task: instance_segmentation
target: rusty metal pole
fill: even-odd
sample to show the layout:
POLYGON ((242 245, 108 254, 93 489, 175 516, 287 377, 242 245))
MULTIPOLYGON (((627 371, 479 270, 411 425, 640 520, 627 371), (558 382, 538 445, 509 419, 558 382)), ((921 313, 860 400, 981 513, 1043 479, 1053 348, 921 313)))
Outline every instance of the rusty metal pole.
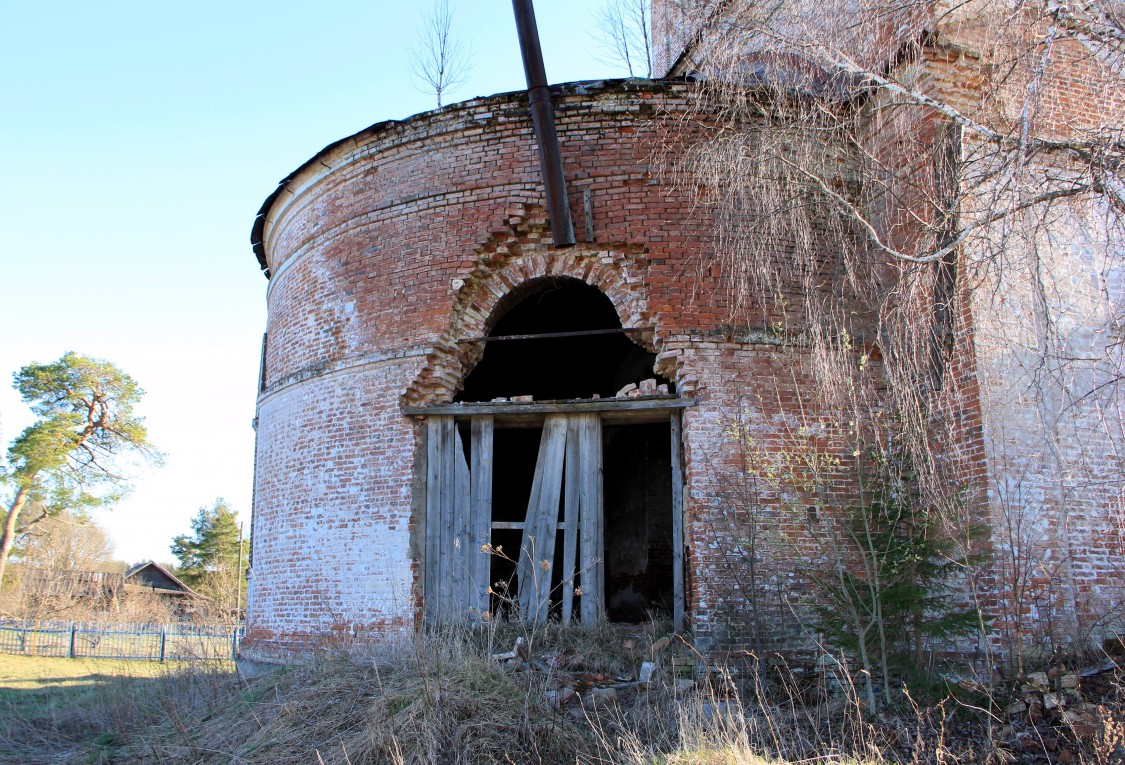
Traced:
POLYGON ((539 151, 540 165, 545 187, 547 207, 555 247, 567 247, 575 245, 575 240, 555 123, 553 106, 547 81, 533 7, 532 0, 512 0, 528 88, 530 105, 539 151))

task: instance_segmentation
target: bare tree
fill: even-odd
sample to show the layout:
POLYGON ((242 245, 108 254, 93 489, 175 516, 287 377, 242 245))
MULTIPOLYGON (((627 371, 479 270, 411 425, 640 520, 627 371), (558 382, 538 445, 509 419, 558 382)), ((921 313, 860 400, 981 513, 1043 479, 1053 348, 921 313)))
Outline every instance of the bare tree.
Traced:
MULTIPOLYGON (((716 214, 716 257, 734 297, 738 322, 781 330, 815 368, 808 396, 818 411, 852 413, 856 389, 869 389, 874 368, 881 380, 862 417, 889 413, 920 488, 949 534, 969 542, 968 529, 976 519, 990 521, 994 551, 1052 549, 1051 577, 1061 582, 1055 605, 1075 627, 1067 639, 1082 639, 1083 621, 1120 603, 1120 592, 1074 587, 1075 517, 1091 540, 1123 509, 1125 478, 1114 468, 1125 455, 1125 120, 1125 36, 1119 2, 1097 0, 1065 6, 1044 0, 879 3, 872 0, 682 0, 668 16, 683 26, 671 38, 691 41, 680 71, 700 75, 699 113, 713 129, 708 140, 689 148, 677 172, 716 214), (989 476, 974 472, 973 439, 984 442, 989 476)), ((1026 589, 1019 578, 987 586, 1017 600, 1026 589)), ((994 615, 1008 623, 1027 603, 1010 603, 994 615)), ((1014 575, 993 567, 984 577, 1026 576, 1023 561, 1014 575)))
POLYGON ((471 71, 472 54, 455 33, 453 22, 454 13, 448 0, 434 0, 429 9, 423 12, 419 29, 419 39, 410 52, 410 70, 421 90, 435 94, 437 107, 442 108, 443 97, 451 90, 465 83, 471 71))
POLYGON ((64 511, 59 513, 27 531, 19 552, 23 564, 54 570, 85 571, 108 571, 112 563, 113 545, 102 527, 90 520, 78 518, 64 511))
POLYGON ((19 585, 8 592, 4 609, 23 618, 42 618, 62 613, 99 612, 112 605, 121 594, 121 576, 112 560, 112 545, 104 530, 93 522, 62 511, 29 528, 19 538, 13 552, 13 560, 18 563, 19 585))
POLYGON ((606 63, 624 68, 630 77, 636 76, 651 77, 653 72, 651 37, 651 0, 605 0, 596 17, 596 30, 592 33, 602 51, 602 60, 606 63))

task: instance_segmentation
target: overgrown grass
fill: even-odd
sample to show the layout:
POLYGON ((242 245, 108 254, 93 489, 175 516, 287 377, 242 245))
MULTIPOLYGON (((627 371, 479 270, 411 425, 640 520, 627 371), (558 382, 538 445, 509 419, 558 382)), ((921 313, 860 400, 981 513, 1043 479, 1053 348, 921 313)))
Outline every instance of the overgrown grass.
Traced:
POLYGON ((247 682, 228 670, 196 664, 166 672, 151 664, 0 657, 2 677, 0 763, 134 763, 160 765, 375 765, 501 763, 632 765, 781 765, 816 762, 843 765, 1007 763, 1025 759, 1106 765, 1125 760, 1120 709, 1106 710, 1092 745, 1084 748, 1059 727, 1029 731, 1045 744, 1041 755, 1015 749, 985 735, 981 714, 1002 714, 1004 700, 989 713, 951 701, 926 709, 869 713, 844 672, 812 693, 784 664, 745 657, 735 672, 697 661, 686 679, 680 669, 691 647, 652 625, 629 632, 614 628, 527 631, 516 627, 463 629, 328 653, 247 682), (657 665, 656 681, 644 689, 629 681, 643 660, 657 665), (516 638, 522 638, 522 658, 506 658, 516 638), (1069 761, 1050 753, 1069 749, 1069 761))
POLYGON ((592 754, 593 747, 584 725, 551 709, 545 698, 544 678, 535 673, 507 673, 465 640, 443 639, 385 645, 368 655, 327 655, 303 665, 279 670, 246 686, 234 702, 196 730, 176 723, 165 727, 162 747, 149 746, 157 761, 204 763, 240 762, 282 765, 302 763, 434 763, 573 762, 576 754, 592 754))

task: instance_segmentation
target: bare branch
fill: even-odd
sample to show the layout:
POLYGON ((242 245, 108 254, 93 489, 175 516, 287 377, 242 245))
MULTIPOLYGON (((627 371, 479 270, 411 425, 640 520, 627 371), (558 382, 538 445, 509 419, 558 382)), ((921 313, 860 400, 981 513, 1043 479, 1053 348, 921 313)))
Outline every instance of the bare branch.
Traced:
POLYGON ((624 68, 630 77, 639 76, 648 78, 652 76, 651 31, 651 0, 605 0, 596 17, 596 28, 592 33, 602 54, 600 59, 605 63, 624 68))

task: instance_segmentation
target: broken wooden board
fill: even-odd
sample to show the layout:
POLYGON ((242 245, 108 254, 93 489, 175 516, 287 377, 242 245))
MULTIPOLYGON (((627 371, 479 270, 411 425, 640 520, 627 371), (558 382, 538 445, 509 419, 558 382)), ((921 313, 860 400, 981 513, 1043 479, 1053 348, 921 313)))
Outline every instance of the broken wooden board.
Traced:
POLYGON ((490 606, 489 590, 491 565, 492 498, 494 421, 491 416, 477 416, 472 418, 470 451, 471 463, 471 476, 470 487, 472 512, 469 573, 472 589, 469 607, 482 617, 489 612, 490 606))
POLYGON ((580 460, 581 422, 575 417, 567 417, 567 439, 565 451, 564 520, 564 541, 563 545, 561 619, 563 624, 569 624, 572 616, 575 587, 579 520, 581 511, 581 488, 579 464, 580 460))
POLYGON ((626 399, 585 399, 569 401, 535 401, 522 403, 502 402, 463 402, 435 405, 402 407, 403 414, 423 416, 448 415, 468 416, 530 413, 547 414, 557 413, 574 414, 593 412, 605 413, 650 410, 664 410, 685 408, 696 405, 695 399, 685 399, 672 395, 657 395, 626 399))
POLYGON ((455 452, 460 443, 452 416, 437 416, 427 421, 427 478, 426 577, 427 589, 424 595, 426 620, 433 624, 453 619, 454 591, 449 583, 453 578, 458 469, 455 452))
POLYGON ((484 471, 491 468, 482 463, 478 469, 478 484, 482 494, 474 497, 472 476, 465 454, 463 441, 453 416, 436 416, 427 419, 426 439, 427 459, 425 546, 426 553, 424 601, 425 620, 432 624, 461 620, 475 612, 478 616, 487 609, 488 557, 478 542, 482 532, 480 509, 485 509, 483 528, 486 540, 490 537, 491 503, 491 476, 484 480, 484 471))
POLYGON ((579 470, 581 557, 580 579, 581 585, 580 610, 582 622, 586 624, 595 624, 604 618, 603 594, 604 590, 604 557, 602 463, 602 440, 601 421, 596 413, 572 415, 579 421, 579 470))
POLYGON ((519 580, 519 601, 524 618, 532 623, 545 623, 549 614, 551 582, 554 563, 555 536, 558 522, 567 430, 566 415, 549 415, 545 421, 532 486, 522 544, 517 568, 519 580))
POLYGON ((684 488, 681 457, 682 441, 682 428, 679 412, 673 412, 670 416, 671 444, 672 516, 673 588, 673 617, 674 629, 678 632, 682 632, 685 625, 684 547, 684 507, 683 496, 684 488))

